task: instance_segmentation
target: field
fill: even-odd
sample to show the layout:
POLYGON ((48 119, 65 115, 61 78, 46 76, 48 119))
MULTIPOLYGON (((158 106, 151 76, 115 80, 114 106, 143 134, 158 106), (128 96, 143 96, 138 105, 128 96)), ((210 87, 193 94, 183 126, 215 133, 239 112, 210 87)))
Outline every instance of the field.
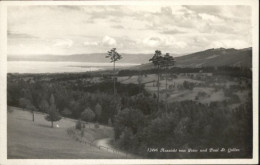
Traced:
MULTIPOLYGON (((108 159, 113 158, 125 158, 124 154, 117 154, 95 147, 83 144, 75 140, 67 134, 67 129, 75 126, 75 122, 72 120, 64 118, 57 122, 55 122, 55 127, 53 128, 50 127, 50 123, 45 120, 43 114, 35 113, 35 122, 31 121, 32 116, 30 112, 19 109, 13 107, 9 107, 8 112, 8 155, 9 159, 15 158, 22 159, 26 158, 27 159, 54 159, 78 159, 89 158, 93 159, 98 158, 108 159)), ((113 130, 109 127, 102 126, 96 131, 92 130, 91 132, 86 129, 85 137, 91 141, 95 140, 109 137, 113 135, 113 130)), ((89 127, 93 128, 93 124, 89 124, 89 127)))
MULTIPOLYGON (((200 73, 194 74, 184 74, 186 73, 168 77, 167 86, 167 101, 170 103, 176 101, 193 100, 204 104, 208 104, 212 102, 222 101, 230 99, 225 95, 224 91, 228 89, 233 86, 238 86, 242 87, 247 88, 247 85, 244 80, 239 80, 239 81, 234 78, 228 78, 220 76, 213 76, 210 74, 205 73, 205 74, 200 73), (193 83, 192 89, 188 89, 183 86, 183 82, 193 83), (208 80, 213 80, 209 82, 208 80), (201 93, 203 93, 201 97, 201 93)), ((134 84, 144 84, 145 89, 150 92, 156 94, 157 92, 157 74, 146 74, 148 75, 130 76, 126 76, 118 77, 118 81, 125 84, 133 83, 134 84)), ((163 74, 160 78, 160 91, 161 99, 165 100, 166 94, 166 88, 165 77, 163 74)), ((240 103, 244 103, 245 100, 243 98, 247 97, 249 90, 243 90, 235 90, 234 94, 238 96, 240 103)), ((240 104, 235 105, 230 105, 232 108, 240 104)))

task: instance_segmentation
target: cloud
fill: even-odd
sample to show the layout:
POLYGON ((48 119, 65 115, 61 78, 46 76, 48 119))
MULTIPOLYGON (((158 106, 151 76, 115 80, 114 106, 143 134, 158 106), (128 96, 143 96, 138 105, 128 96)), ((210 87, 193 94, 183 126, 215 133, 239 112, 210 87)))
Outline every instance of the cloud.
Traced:
POLYGON ((121 17, 131 16, 133 13, 127 7, 119 6, 113 6, 106 5, 108 6, 93 6, 83 7, 83 11, 87 14, 89 14, 91 19, 96 20, 94 19, 98 19, 115 18, 117 20, 121 19, 121 17))
POLYGON ((86 46, 98 46, 100 44, 97 42, 85 41, 83 44, 86 46))
POLYGON ((165 37, 162 44, 165 46, 179 49, 181 48, 182 49, 186 47, 187 47, 187 43, 183 41, 179 41, 176 39, 172 37, 167 37, 166 39, 165 37))
POLYGON ((110 27, 118 29, 123 29, 125 28, 121 25, 114 25, 110 27))
POLYGON ((211 15, 224 19, 228 21, 245 21, 249 20, 249 17, 251 13, 251 8, 250 6, 242 5, 223 6, 219 5, 201 5, 203 6, 197 5, 192 5, 188 6, 184 6, 185 8, 198 14, 206 14, 211 15))
POLYGON ((203 20, 216 23, 223 23, 223 20, 217 16, 212 15, 203 13, 200 13, 198 14, 203 20))
POLYGON ((201 13, 212 14, 219 14, 221 11, 221 6, 205 5, 184 5, 186 6, 182 6, 189 10, 193 11, 197 13, 201 13))
POLYGON ((178 41, 173 37, 148 37, 144 39, 143 42, 144 45, 150 47, 162 47, 166 48, 164 47, 173 48, 183 48, 187 47, 187 43, 183 41, 178 41))
POLYGON ((147 37, 149 38, 145 38, 143 41, 143 44, 150 47, 155 47, 160 45, 162 41, 161 40, 160 38, 156 37, 147 37))
MULTIPOLYGON (((83 7, 79 6, 74 5, 76 6, 70 5, 57 5, 59 6, 54 6, 54 8, 58 8, 66 11, 80 11, 83 9, 81 8, 83 7)), ((52 7, 51 5, 50 7, 52 7)))
POLYGON ((107 48, 107 46, 117 46, 119 47, 125 44, 126 43, 131 42, 129 41, 128 40, 123 38, 117 38, 121 40, 120 41, 119 44, 118 44, 116 39, 112 37, 105 35, 107 36, 105 36, 101 39, 96 39, 98 38, 91 40, 93 41, 84 41, 83 44, 85 46, 99 46, 99 48, 107 48))
POLYGON ((161 14, 166 15, 172 15, 172 11, 171 7, 162 7, 161 10, 161 14))
POLYGON ((184 6, 178 5, 168 6, 152 5, 148 6, 136 5, 112 5, 100 6, 90 5, 87 6, 61 5, 56 6, 10 6, 8 9, 8 51, 21 54, 26 50, 18 47, 22 43, 24 47, 28 47, 28 52, 43 52, 73 54, 88 52, 105 52, 110 47, 116 47, 124 52, 140 53, 147 52, 156 49, 161 49, 164 51, 183 53, 206 49, 210 46, 215 47, 241 47, 245 45, 251 46, 252 40, 251 8, 247 6, 234 6, 236 5, 222 6, 215 5, 209 6, 200 5, 184 6), (50 49, 45 48, 50 46, 50 49))
POLYGON ((68 39, 57 39, 55 40, 54 41, 53 46, 55 47, 70 48, 73 44, 74 42, 72 40, 68 39))
POLYGON ((234 48, 239 49, 251 46, 245 41, 237 39, 231 40, 227 39, 225 40, 221 40, 212 42, 210 46, 213 48, 217 48, 221 47, 228 48, 234 48))
POLYGON ((103 37, 102 41, 102 45, 109 46, 113 46, 117 45, 117 43, 115 39, 111 37, 107 36, 106 36, 104 37, 103 37))
POLYGON ((171 34, 169 35, 176 34, 180 34, 185 33, 185 32, 175 29, 171 30, 168 30, 162 31, 159 33, 164 34, 171 34))
POLYGON ((38 37, 28 34, 24 33, 20 33, 14 32, 8 30, 7 35, 8 38, 23 39, 34 39, 38 38, 38 37))

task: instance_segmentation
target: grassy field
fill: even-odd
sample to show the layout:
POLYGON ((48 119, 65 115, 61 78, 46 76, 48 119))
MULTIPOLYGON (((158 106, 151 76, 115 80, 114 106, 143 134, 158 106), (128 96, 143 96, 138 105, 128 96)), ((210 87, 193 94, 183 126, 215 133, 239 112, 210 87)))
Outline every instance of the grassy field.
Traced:
MULTIPOLYGON (((206 79, 211 79, 211 75, 203 80, 199 80, 190 77, 185 74, 179 74, 177 78, 169 77, 167 84, 168 84, 167 89, 168 98, 167 99, 168 103, 176 101, 193 100, 204 104, 208 104, 212 102, 219 101, 223 101, 229 99, 225 96, 224 91, 226 89, 218 89, 218 87, 214 87, 215 85, 222 86, 226 88, 230 88, 230 86, 239 84, 237 80, 233 79, 233 80, 226 79, 228 78, 218 77, 223 79, 223 81, 216 81, 206 84, 206 79), (193 83, 198 84, 202 84, 202 86, 196 86, 191 90, 180 88, 181 89, 176 88, 178 86, 182 86, 184 81, 193 83), (206 93, 204 97, 197 97, 200 92, 206 93), (170 85, 175 86, 174 89, 169 89, 170 85)), ((157 94, 157 74, 146 74, 148 75, 136 76, 137 75, 131 76, 124 76, 118 77, 118 81, 122 83, 127 84, 131 83, 136 84, 140 83, 145 85, 145 89, 150 92, 157 94)), ((166 89, 165 78, 163 75, 160 79, 160 98, 165 101, 166 95, 166 89)), ((234 93, 240 98, 241 103, 243 103, 247 100, 243 99, 243 98, 247 97, 249 90, 246 90, 234 93)), ((238 106, 240 104, 234 104, 229 106, 233 108, 238 106)), ((245 86, 245 81, 241 81, 242 85, 245 86)))
MULTIPOLYGON (((8 159, 13 159, 11 158, 20 159, 71 159, 88 158, 99 159, 119 158, 121 157, 110 152, 83 144, 76 141, 70 137, 67 133, 67 129, 75 126, 75 122, 72 120, 64 118, 54 124, 55 128, 51 128, 51 124, 44 119, 44 115, 36 113, 35 116, 35 122, 32 122, 32 116, 30 112, 11 107, 8 111, 8 122, 7 126, 8 146, 8 159), (56 127, 58 123, 59 127, 56 127)), ((91 138, 88 140, 93 140, 96 138, 106 138, 112 135, 112 129, 108 127, 102 126, 96 131, 93 130, 93 124, 91 124, 90 128, 86 128, 85 134, 86 138, 91 138)))

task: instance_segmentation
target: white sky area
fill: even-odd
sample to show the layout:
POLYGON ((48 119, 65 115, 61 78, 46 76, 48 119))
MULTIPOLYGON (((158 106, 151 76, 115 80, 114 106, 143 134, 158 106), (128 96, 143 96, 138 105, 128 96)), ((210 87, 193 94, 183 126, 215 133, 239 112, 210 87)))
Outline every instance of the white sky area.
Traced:
POLYGON ((8 9, 8 55, 18 54, 25 55, 50 54, 57 55, 99 53, 104 53, 114 47, 121 53, 152 53, 159 48, 163 53, 167 52, 175 54, 184 54, 203 50, 211 48, 217 48, 221 47, 228 48, 244 48, 252 46, 251 8, 248 6, 10 6, 8 9))

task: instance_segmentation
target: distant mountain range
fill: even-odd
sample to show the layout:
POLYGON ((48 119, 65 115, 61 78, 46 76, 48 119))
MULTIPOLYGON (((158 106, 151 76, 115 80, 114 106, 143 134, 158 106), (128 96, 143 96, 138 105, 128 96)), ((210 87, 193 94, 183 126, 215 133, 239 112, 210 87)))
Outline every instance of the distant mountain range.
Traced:
MULTIPOLYGON (((58 62, 56 61, 62 62, 66 62, 64 61, 71 62, 90 62, 105 63, 110 62, 110 60, 106 58, 105 59, 106 53, 94 53, 92 54, 84 54, 64 55, 8 55, 8 61, 49 61, 58 62)), ((130 63, 141 64, 148 63, 153 54, 126 54, 122 53, 124 54, 120 54, 124 57, 118 62, 123 63, 130 63)))
MULTIPOLYGON (((252 47, 242 49, 226 49, 224 48, 210 49, 186 55, 175 57, 176 61, 176 67, 192 67, 215 66, 241 66, 251 68, 252 66, 252 47)), ((96 53, 94 54, 88 54, 62 55, 30 55, 26 56, 18 55, 8 55, 8 61, 51 61, 55 62, 59 61, 76 62, 92 62, 105 63, 110 61, 105 58, 106 53, 96 53)), ((153 54, 122 54, 123 57, 120 63, 128 63, 143 64, 134 68, 138 69, 148 69, 154 66, 150 63, 148 63, 153 54)), ((177 56, 176 54, 172 56, 177 56)))

